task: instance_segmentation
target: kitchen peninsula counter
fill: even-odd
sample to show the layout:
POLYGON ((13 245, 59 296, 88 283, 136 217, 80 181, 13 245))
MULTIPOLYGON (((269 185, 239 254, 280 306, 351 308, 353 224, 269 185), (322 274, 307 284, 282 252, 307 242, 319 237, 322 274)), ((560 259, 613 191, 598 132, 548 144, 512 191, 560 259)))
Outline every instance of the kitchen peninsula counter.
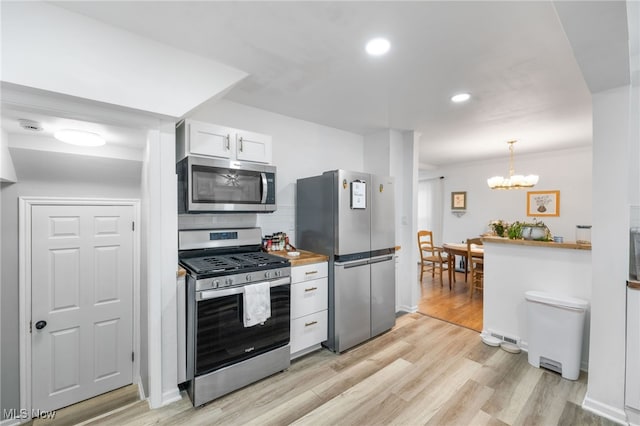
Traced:
MULTIPOLYGON (((497 237, 484 237, 484 262, 483 333, 492 333, 515 338, 523 349, 528 349, 527 303, 525 297, 527 291, 547 292, 560 297, 564 296, 578 298, 590 302, 592 281, 591 246, 572 242, 560 243, 524 240, 513 240, 497 237)), ((586 368, 588 357, 590 313, 588 309, 583 336, 582 367, 586 368)))
POLYGON ((554 248, 574 249, 579 250, 591 250, 591 244, 578 244, 572 241, 568 242, 557 243, 552 241, 541 241, 518 239, 512 239, 501 237, 490 237, 482 237, 483 242, 488 242, 492 243, 516 245, 537 247, 554 248))
POLYGON ((282 250, 280 251, 270 251, 269 253, 288 259, 291 263, 292 268, 293 267, 310 264, 324 262, 328 261, 328 256, 303 250, 295 250, 301 254, 298 256, 289 256, 286 251, 282 250))

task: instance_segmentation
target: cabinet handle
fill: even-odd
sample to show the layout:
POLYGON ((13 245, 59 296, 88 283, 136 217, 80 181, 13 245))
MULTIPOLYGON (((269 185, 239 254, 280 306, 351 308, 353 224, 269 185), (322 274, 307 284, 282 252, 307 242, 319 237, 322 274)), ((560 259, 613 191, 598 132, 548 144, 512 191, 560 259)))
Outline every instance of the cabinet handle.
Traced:
POLYGON ((230 150, 230 134, 227 134, 226 137, 226 149, 229 150, 230 150))
POLYGON ((243 137, 240 137, 239 140, 239 148, 240 152, 243 152, 243 137))
POLYGON ((311 271, 305 272, 305 275, 310 275, 318 273, 318 272, 316 269, 315 271, 311 271))
POLYGON ((317 321, 311 321, 313 322, 305 323, 305 327, 314 325, 318 323, 317 321))
POLYGON ((312 291, 317 290, 317 287, 310 287, 312 288, 307 288, 306 287, 305 292, 309 292, 312 291))

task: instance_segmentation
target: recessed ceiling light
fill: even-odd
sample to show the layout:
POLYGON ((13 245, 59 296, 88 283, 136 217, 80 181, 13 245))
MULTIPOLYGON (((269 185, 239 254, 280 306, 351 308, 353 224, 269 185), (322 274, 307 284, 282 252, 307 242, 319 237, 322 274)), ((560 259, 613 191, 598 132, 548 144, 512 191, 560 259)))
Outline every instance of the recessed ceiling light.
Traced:
POLYGON ((104 145, 106 143, 104 139, 99 135, 95 133, 79 130, 69 129, 66 129, 55 132, 54 137, 59 140, 63 142, 75 145, 82 146, 88 146, 92 147, 104 145))
POLYGON ((388 52, 390 48, 390 43, 387 39, 383 38, 374 38, 367 43, 365 49, 368 54, 374 56, 379 56, 384 54, 388 52))
POLYGON ((460 93, 451 97, 451 101, 457 103, 465 102, 465 101, 469 100, 471 96, 470 95, 469 93, 460 93))

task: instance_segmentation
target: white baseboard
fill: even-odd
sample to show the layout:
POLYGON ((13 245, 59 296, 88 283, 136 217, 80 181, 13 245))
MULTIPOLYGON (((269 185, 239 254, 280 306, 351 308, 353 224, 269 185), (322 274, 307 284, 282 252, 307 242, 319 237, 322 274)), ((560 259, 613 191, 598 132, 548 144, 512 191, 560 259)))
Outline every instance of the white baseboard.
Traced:
POLYGON ((134 380, 138 387, 139 395, 140 400, 146 400, 147 398, 145 394, 144 388, 142 382, 142 380, 140 376, 138 376, 134 378, 134 380))
POLYGON ((605 404, 585 396, 582 404, 582 408, 604 418, 608 419, 616 423, 623 425, 628 425, 627 421, 627 417, 625 411, 621 409, 605 404))
POLYGON ((178 388, 176 386, 175 388, 167 391, 163 392, 162 399, 162 406, 167 405, 174 402, 179 401, 182 397, 178 388))
POLYGON ((417 312, 418 307, 416 306, 418 305, 410 307, 405 305, 400 305, 396 310, 396 312, 400 312, 401 311, 409 313, 413 313, 417 312))
POLYGON ((630 426, 640 426, 640 411, 634 409, 629 407, 626 407, 626 411, 628 422, 630 426))
POLYGON ((28 419, 10 419, 0 420, 0 426, 13 426, 18 425, 29 422, 33 419, 29 418, 26 418, 28 419))

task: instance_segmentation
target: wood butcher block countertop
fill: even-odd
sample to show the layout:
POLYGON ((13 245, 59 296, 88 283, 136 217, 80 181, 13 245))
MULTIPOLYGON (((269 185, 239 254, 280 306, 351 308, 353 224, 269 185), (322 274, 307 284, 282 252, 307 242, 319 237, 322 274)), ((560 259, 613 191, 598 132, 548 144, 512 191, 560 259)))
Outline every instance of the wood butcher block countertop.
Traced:
POLYGON ((324 262, 328 261, 328 256, 307 251, 303 250, 296 250, 301 254, 295 257, 289 256, 286 251, 272 251, 268 252, 268 253, 283 257, 289 259, 292 267, 316 263, 324 262))
POLYGON ((591 244, 578 244, 574 242, 567 242, 559 243, 542 241, 528 240, 514 240, 506 238, 498 237, 482 237, 483 241, 486 242, 515 245, 532 246, 554 248, 576 249, 579 250, 591 250, 591 244))

